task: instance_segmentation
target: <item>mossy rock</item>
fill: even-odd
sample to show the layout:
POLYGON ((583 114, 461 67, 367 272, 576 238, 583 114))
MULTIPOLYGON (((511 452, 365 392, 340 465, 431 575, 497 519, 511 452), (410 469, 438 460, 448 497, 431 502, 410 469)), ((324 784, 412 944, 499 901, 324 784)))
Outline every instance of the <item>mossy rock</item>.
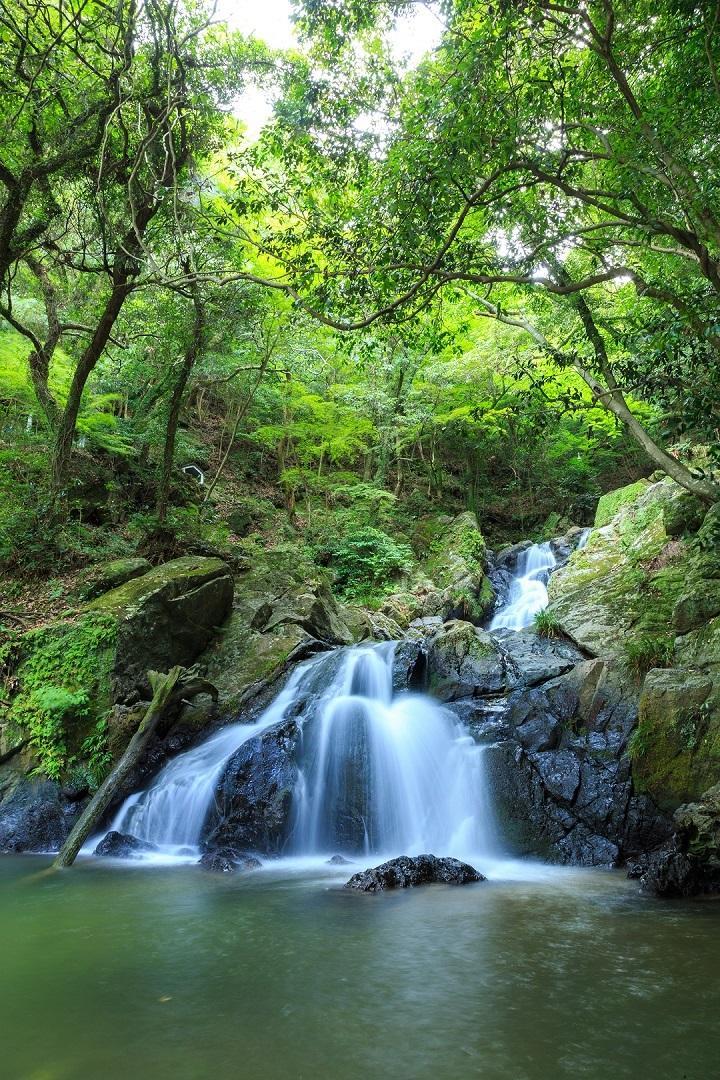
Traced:
POLYGON ((622 489, 618 511, 610 523, 593 530, 585 547, 575 552, 565 566, 552 575, 549 586, 550 612, 566 634, 582 648, 596 656, 623 657, 628 642, 639 636, 669 635, 672 631, 673 610, 686 588, 695 556, 691 546, 668 536, 664 524, 664 511, 682 490, 671 482, 663 481, 652 486, 645 482, 622 489))
POLYGON ((109 561, 90 568, 87 577, 78 590, 78 594, 82 599, 90 600, 119 587, 129 581, 142 576, 152 570, 152 564, 145 558, 137 557, 135 558, 123 558, 109 561))
POLYGON ((112 708, 113 703, 146 691, 147 670, 167 671, 176 664, 191 664, 205 648, 231 608, 234 584, 226 565, 217 559, 183 558, 151 570, 92 601, 78 616, 26 633, 19 640, 14 674, 18 689, 2 719, 3 744, 11 749, 27 741, 42 772, 54 779, 65 779, 72 767, 97 770, 109 764, 109 747, 120 753, 131 733, 111 730, 117 713, 112 708))
POLYGON ((681 804, 697 798, 711 785, 720 780, 720 685, 709 675, 680 668, 651 670, 646 677, 640 699, 639 722, 631 743, 634 782, 637 790, 650 795, 661 809, 673 810, 681 804))
POLYGON ((451 700, 498 692, 504 688, 504 667, 502 657, 495 641, 487 632, 468 622, 459 620, 447 623, 431 640, 428 646, 429 691, 442 700, 451 700))
POLYGON ((689 492, 681 490, 675 498, 667 502, 663 508, 663 518, 665 530, 669 537, 678 537, 696 533, 702 524, 707 512, 707 505, 689 492))
POLYGON ((495 596, 491 583, 485 573, 486 543, 474 513, 468 510, 451 519, 443 518, 433 519, 434 529, 426 528, 427 534, 432 536, 429 551, 403 590, 394 593, 385 599, 379 610, 405 629, 416 619, 438 616, 481 623, 494 606, 495 596))
POLYGON ((636 501, 639 495, 645 492, 650 485, 648 480, 642 479, 624 487, 607 493, 600 498, 598 502, 594 523, 594 528, 601 528, 609 524, 622 508, 636 501))
POLYGON ((132 580, 94 600, 88 609, 115 616, 118 626, 117 654, 113 672, 113 689, 115 698, 120 699, 138 688, 145 689, 147 670, 165 671, 177 664, 190 664, 202 652, 230 613, 233 596, 233 579, 226 564, 217 558, 184 557, 159 566, 141 577, 132 580))
POLYGON ((100 613, 86 613, 76 618, 60 621, 24 634, 18 644, 14 680, 16 690, 3 716, 3 744, 8 755, 26 745, 32 757, 28 767, 39 766, 40 771, 54 779, 62 778, 75 760, 79 762, 102 753, 112 701, 112 674, 116 659, 117 643, 117 621, 111 616, 100 613), (85 741, 96 735, 93 747, 85 747, 85 741))

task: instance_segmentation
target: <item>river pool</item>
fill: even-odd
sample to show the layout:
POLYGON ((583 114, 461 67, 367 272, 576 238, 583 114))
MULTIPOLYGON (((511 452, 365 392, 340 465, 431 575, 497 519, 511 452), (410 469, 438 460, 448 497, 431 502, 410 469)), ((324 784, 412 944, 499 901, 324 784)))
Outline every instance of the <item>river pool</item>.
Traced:
POLYGON ((355 894, 340 887, 353 868, 289 862, 234 876, 213 876, 194 866, 125 865, 84 858, 70 871, 46 875, 49 858, 5 855, 0 860, 0 1075, 3 1080, 150 1080, 212 1078, 343 1080, 390 1077, 405 1080, 557 1080, 563 1078, 703 1080, 720 1076, 720 906, 711 902, 667 903, 645 898, 620 873, 514 866, 494 868, 496 880, 463 887, 434 886, 380 895, 355 894))

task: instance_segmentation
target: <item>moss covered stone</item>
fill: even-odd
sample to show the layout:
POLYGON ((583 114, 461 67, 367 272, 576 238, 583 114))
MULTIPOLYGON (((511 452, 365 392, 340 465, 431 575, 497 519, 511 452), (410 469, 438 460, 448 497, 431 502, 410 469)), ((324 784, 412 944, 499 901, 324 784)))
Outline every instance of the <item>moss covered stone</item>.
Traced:
POLYGON ((623 497, 611 522, 593 531, 585 548, 575 552, 566 565, 551 577, 549 588, 550 602, 549 610, 565 633, 591 654, 605 657, 624 657, 628 642, 635 638, 665 636, 673 633, 673 612, 693 573, 695 554, 691 545, 668 537, 664 523, 664 512, 682 490, 676 485, 663 481, 653 485, 645 483, 621 489, 623 497))
POLYGON ((427 555, 409 581, 406 588, 386 598, 379 610, 406 629, 414 619, 439 616, 481 623, 493 607, 495 600, 493 588, 485 573, 486 544, 474 512, 466 511, 452 519, 444 518, 434 519, 434 528, 426 527, 425 532, 432 537, 427 555))
POLYGON ((487 632, 468 622, 457 620, 446 624, 431 640, 428 647, 428 668, 431 673, 430 691, 444 701, 498 692, 504 688, 504 668, 502 658, 495 640, 487 632))
POLYGON ((87 613, 75 619, 62 621, 24 634, 18 645, 15 675, 16 692, 2 718, 3 744, 27 744, 41 772, 52 778, 62 777, 77 762, 89 762, 94 769, 104 765, 106 726, 112 703, 111 677, 116 658, 117 640, 117 620, 103 613, 87 613))
POLYGON ((646 677, 640 699, 639 722, 632 741, 633 773, 636 787, 640 792, 649 794, 662 809, 672 810, 682 803, 697 798, 711 785, 720 780, 720 718, 717 686, 710 675, 679 668, 650 671, 646 677))
POLYGON ((147 559, 138 557, 112 560, 98 565, 91 568, 85 580, 78 591, 81 598, 89 600, 99 596, 151 571, 153 566, 147 559))
POLYGON ((165 671, 176 664, 190 664, 203 651, 230 612, 233 596, 233 579, 226 564, 218 559, 185 557, 157 567, 150 572, 132 580, 94 600, 88 609, 115 616, 118 626, 118 642, 116 660, 113 671, 113 690, 116 698, 122 698, 137 688, 145 688, 147 670, 165 671))
POLYGON ((634 502, 651 484, 648 480, 642 479, 634 483, 607 493, 600 498, 598 502, 594 523, 594 528, 601 528, 609 524, 623 507, 634 502))

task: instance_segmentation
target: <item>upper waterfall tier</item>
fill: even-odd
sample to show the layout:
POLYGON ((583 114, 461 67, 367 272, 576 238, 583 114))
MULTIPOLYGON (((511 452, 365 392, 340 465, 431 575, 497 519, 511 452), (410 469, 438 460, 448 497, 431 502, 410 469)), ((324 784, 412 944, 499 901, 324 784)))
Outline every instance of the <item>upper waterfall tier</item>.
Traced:
POLYGON ((516 569, 506 604, 495 614, 490 624, 490 630, 505 628, 513 630, 520 630, 532 624, 534 617, 548 605, 547 583, 550 573, 557 564, 550 542, 532 545, 519 555, 516 569))

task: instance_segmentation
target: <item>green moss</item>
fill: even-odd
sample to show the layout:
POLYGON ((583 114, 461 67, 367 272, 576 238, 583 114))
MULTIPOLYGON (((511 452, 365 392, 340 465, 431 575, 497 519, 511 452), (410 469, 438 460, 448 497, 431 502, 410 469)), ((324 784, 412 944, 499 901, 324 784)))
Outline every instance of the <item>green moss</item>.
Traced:
POLYGON ((619 489, 609 492, 601 497, 598 502, 594 524, 595 528, 600 528, 609 524, 617 514, 621 508, 633 502, 650 487, 649 481, 643 479, 619 489))
POLYGON ((109 613, 120 616, 135 609, 149 596, 176 581, 182 583, 184 593, 192 591, 193 582, 198 586, 228 570, 223 560, 188 556, 171 561, 155 568, 151 571, 133 579, 99 597, 88 605, 89 610, 109 613))
POLYGON ((640 714, 638 726, 629 744, 635 787, 639 792, 649 794, 662 809, 672 810, 683 803, 697 798, 709 787, 720 779, 720 718, 717 707, 717 690, 710 677, 680 669, 649 671, 640 700, 640 714))
POLYGON ((19 688, 6 715, 8 723, 21 730, 38 756, 40 771, 52 778, 59 778, 81 759, 97 770, 106 752, 104 734, 111 703, 110 678, 115 658, 117 622, 111 615, 90 612, 74 621, 59 623, 26 633, 19 641, 16 675, 19 688))

